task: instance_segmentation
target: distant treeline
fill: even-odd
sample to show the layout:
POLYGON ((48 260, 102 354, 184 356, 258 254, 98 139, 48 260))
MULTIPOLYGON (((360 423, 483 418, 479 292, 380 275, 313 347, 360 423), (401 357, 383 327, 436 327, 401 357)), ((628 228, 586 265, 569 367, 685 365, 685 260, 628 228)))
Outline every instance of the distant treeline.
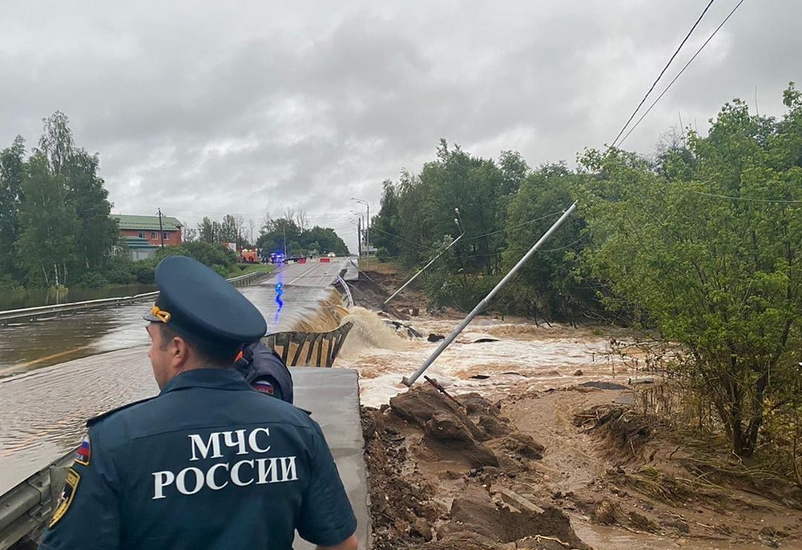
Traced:
MULTIPOLYGON (((473 307, 535 242, 572 202, 578 199, 579 209, 551 238, 492 305, 497 309, 547 320, 608 320, 658 331, 666 340, 682 344, 684 353, 671 365, 715 412, 736 453, 750 457, 765 441, 779 442, 784 450, 797 449, 802 409, 802 337, 802 94, 791 85, 782 95, 787 112, 780 118, 752 115, 740 99, 724 105, 705 137, 689 129, 680 129, 649 157, 617 149, 584 151, 575 170, 560 163, 531 168, 517 152, 503 152, 498 160, 476 157, 442 140, 435 158, 417 174, 403 172, 398 182, 385 181, 380 213, 373 220, 372 239, 383 256, 413 267, 422 265, 459 236, 454 207, 458 207, 466 235, 445 254, 425 280, 425 288, 434 306, 473 307)), ((796 453, 791 451, 795 472, 801 471, 796 453)))
POLYGON ((196 229, 188 228, 185 232, 185 240, 189 242, 197 241, 207 243, 236 243, 238 248, 248 248, 257 247, 264 250, 267 254, 285 252, 290 256, 328 253, 333 252, 339 255, 348 255, 348 249, 344 242, 333 229, 316 226, 310 227, 306 213, 302 210, 287 209, 282 217, 276 218, 266 215, 259 229, 259 235, 254 238, 254 224, 252 220, 246 222, 243 217, 230 214, 225 216, 220 223, 205 216, 196 229))

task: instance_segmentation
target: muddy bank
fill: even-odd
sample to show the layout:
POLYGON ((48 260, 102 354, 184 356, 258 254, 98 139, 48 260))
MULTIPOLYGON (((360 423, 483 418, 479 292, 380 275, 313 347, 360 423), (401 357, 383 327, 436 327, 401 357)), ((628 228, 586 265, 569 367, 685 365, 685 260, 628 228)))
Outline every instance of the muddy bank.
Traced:
POLYGON ((546 448, 530 436, 520 432, 498 408, 477 394, 469 394, 452 398, 425 384, 390 400, 390 405, 380 409, 363 408, 363 425, 366 442, 366 455, 371 483, 370 500, 373 523, 374 549, 379 550, 422 548, 428 549, 475 548, 589 549, 573 532, 568 517, 559 509, 550 505, 542 509, 525 495, 514 492, 505 482, 533 469, 532 463, 541 459, 546 448))
POLYGON ((524 319, 479 316, 426 373, 442 385, 453 400, 421 379, 411 392, 399 380, 415 370, 462 317, 454 312, 426 312, 423 296, 405 294, 398 312, 381 310, 380 302, 401 283, 394 274, 370 273, 371 298, 349 313, 356 326, 338 365, 359 370, 362 401, 364 425, 375 549, 485 549, 550 548, 741 550, 763 548, 802 548, 802 490, 739 461, 718 441, 701 439, 694 433, 679 433, 641 411, 645 387, 629 383, 652 379, 628 331, 603 327, 538 326, 524 319), (412 327, 422 337, 412 337, 405 327, 412 327))
POLYGON ((527 392, 491 402, 475 392, 447 397, 426 382, 391 399, 389 405, 363 409, 374 540, 376 550, 521 548, 564 549, 672 548, 711 549, 802 548, 802 491, 789 483, 753 472, 710 443, 675 434, 654 418, 638 413, 632 389, 602 389, 588 385, 559 390, 527 392))

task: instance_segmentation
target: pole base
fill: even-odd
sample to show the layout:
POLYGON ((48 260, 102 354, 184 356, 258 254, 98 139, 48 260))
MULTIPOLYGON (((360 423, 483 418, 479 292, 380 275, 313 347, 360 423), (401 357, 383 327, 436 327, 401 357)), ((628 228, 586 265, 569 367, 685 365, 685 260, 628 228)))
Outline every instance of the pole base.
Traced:
POLYGON ((403 377, 401 382, 408 387, 411 387, 414 382, 412 381, 410 381, 410 379, 406 377, 403 377))

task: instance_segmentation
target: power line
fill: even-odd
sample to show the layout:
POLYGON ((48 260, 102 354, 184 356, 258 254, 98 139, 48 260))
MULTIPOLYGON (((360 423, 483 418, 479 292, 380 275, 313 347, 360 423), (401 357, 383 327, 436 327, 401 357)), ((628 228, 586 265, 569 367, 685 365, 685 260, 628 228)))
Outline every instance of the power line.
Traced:
POLYGON ((564 213, 564 210, 560 210, 535 219, 530 220, 499 230, 465 239, 462 241, 465 242, 470 241, 504 232, 510 229, 514 229, 520 227, 558 215, 564 213))
POLYGON ((427 250, 436 250, 436 248, 427 246, 405 238, 382 230, 374 227, 370 227, 372 231, 376 231, 398 239, 412 244, 420 248, 427 250))
POLYGON ((667 63, 640 102, 618 134, 611 144, 611 147, 615 147, 615 143, 621 136, 635 116, 671 64, 692 34, 715 0, 710 0, 706 7, 691 28, 667 63))
POLYGON ((743 4, 745 0, 740 0, 740 1, 703 44, 663 91, 629 131, 621 140, 618 144, 619 148, 628 137, 638 126, 642 121, 656 105, 688 67, 696 58, 723 26, 739 8, 743 4))
POLYGON ((724 195, 691 190, 688 192, 703 196, 733 200, 738 201, 786 204, 802 204, 802 200, 793 200, 771 199, 765 199, 745 197, 737 197, 724 195))

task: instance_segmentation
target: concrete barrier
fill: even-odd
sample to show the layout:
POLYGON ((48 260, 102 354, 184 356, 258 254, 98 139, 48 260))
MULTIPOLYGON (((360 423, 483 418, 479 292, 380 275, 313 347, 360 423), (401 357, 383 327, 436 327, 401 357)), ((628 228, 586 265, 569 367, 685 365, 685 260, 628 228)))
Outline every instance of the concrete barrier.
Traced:
POLYGON ((320 263, 330 263, 331 261, 331 259, 327 257, 321 257, 319 260, 320 263))

